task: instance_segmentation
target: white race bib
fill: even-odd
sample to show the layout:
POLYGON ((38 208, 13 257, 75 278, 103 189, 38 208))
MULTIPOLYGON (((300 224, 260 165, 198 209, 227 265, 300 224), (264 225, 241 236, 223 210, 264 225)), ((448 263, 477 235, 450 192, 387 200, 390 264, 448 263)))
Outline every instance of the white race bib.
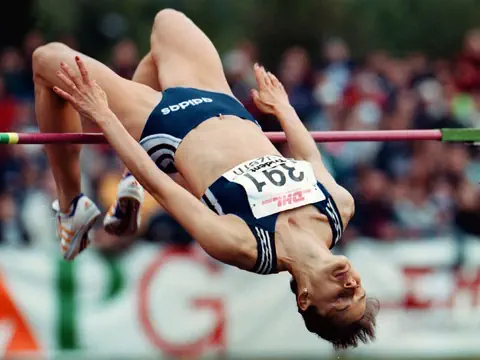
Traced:
POLYGON ((245 162, 237 166, 223 175, 227 179, 240 185, 245 189, 250 207, 255 218, 259 219, 276 213, 314 203, 321 201, 326 199, 325 195, 320 189, 317 184, 317 180, 312 167, 308 162, 289 159, 277 156, 266 156, 245 162))

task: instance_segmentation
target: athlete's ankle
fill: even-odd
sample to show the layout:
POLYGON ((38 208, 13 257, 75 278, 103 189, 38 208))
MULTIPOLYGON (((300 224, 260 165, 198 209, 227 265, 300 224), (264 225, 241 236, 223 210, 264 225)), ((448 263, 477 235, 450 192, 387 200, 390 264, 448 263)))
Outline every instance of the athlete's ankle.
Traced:
POLYGON ((76 192, 63 193, 59 193, 58 202, 59 200, 59 206, 60 212, 64 213, 65 214, 69 214, 71 210, 71 207, 74 201, 78 198, 84 194, 80 191, 76 191, 76 192))

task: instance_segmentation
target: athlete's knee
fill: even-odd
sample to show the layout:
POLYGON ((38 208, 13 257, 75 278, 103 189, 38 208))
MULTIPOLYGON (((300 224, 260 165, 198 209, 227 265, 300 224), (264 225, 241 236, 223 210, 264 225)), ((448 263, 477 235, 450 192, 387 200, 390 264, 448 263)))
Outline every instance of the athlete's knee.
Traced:
POLYGON ((186 15, 180 11, 169 8, 167 8, 159 11, 156 15, 154 21, 153 31, 158 30, 162 28, 167 24, 170 22, 177 22, 182 20, 186 18, 186 15))
POLYGON ((67 45, 59 42, 53 42, 46 44, 39 47, 33 52, 32 57, 32 61, 34 65, 43 65, 51 60, 54 55, 61 52, 65 52, 65 50, 70 49, 67 45))
POLYGON ((32 65, 33 69, 34 79, 35 80, 39 77, 41 77, 44 72, 52 68, 52 61, 55 55, 69 48, 67 45, 57 42, 52 42, 45 45, 39 47, 33 52, 32 57, 32 65))

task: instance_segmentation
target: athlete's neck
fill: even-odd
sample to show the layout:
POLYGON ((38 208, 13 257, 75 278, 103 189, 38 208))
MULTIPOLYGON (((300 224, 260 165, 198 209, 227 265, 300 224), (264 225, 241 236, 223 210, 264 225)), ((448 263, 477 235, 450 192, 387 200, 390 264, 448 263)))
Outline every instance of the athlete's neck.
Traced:
POLYGON ((297 281, 316 272, 319 266, 333 255, 329 249, 331 240, 325 238, 321 238, 321 234, 325 234, 325 232, 319 232, 317 228, 308 226, 311 222, 308 220, 313 220, 304 217, 288 216, 277 223, 276 239, 277 257, 280 269, 289 271, 297 281))

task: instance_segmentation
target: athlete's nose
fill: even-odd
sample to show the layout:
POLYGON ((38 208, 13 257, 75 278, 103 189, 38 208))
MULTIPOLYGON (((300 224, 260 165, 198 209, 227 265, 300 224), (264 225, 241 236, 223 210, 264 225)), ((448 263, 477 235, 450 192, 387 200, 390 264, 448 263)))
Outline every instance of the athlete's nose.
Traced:
POLYGON ((360 285, 359 284, 353 277, 349 277, 344 285, 345 288, 356 288, 360 285))

